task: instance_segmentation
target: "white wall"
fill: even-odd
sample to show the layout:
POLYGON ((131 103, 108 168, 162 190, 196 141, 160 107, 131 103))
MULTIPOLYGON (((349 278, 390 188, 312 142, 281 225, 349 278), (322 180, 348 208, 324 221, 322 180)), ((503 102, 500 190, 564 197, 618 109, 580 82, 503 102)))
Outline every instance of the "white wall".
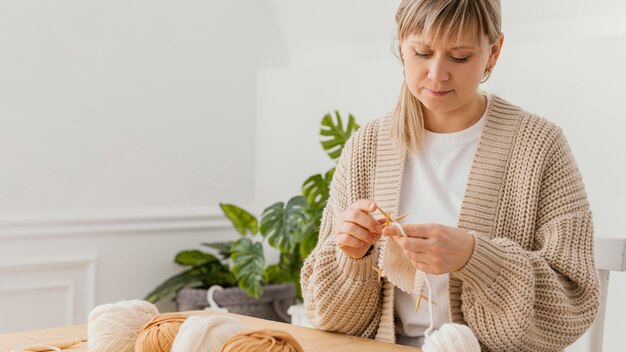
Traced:
MULTIPOLYGON (((626 233, 618 220, 625 211, 626 187, 621 180, 626 172, 626 143, 624 137, 626 109, 621 104, 622 82, 626 77, 626 26, 622 20, 626 15, 626 3, 619 0, 585 1, 521 1, 503 0, 505 44, 501 59, 486 88, 508 100, 554 121, 563 128, 582 172, 594 214, 595 231, 598 236, 626 237, 626 233)), ((272 4, 289 49, 290 67, 260 70, 258 84, 258 129, 255 188, 255 204, 261 206, 296 195, 303 180, 332 166, 318 142, 319 122, 324 114, 335 109, 353 113, 361 124, 373 119, 394 108, 402 77, 400 64, 391 52, 394 13, 399 1, 373 2, 341 1, 304 1, 272 0, 272 4)), ((626 286, 626 273, 613 273, 609 290, 609 306, 606 317, 604 351, 622 350, 622 321, 626 311, 626 304, 622 299, 626 286)), ((580 344, 567 349, 571 351, 586 350, 580 344)))
POLYGON ((8 212, 68 209, 97 209, 149 207, 182 207, 216 203, 223 200, 252 202, 253 150, 255 134, 255 76, 261 60, 279 56, 280 47, 262 51, 264 34, 275 26, 266 3, 255 1, 111 1, 89 2, 73 0, 57 1, 3 1, 0 6, 0 87, 2 126, 0 130, 0 165, 3 171, 3 181, 0 185, 0 210, 8 212))
MULTIPOLYGON (((253 197, 256 96, 256 70, 281 65, 289 59, 268 1, 139 0, 81 1, 0 0, 0 236, 0 332, 86 322, 86 314, 97 304, 141 297, 180 268, 173 264, 175 252, 207 242, 234 238, 236 234, 217 209, 218 201, 253 207, 253 197)), ((161 303, 163 309, 174 308, 169 300, 161 303)))

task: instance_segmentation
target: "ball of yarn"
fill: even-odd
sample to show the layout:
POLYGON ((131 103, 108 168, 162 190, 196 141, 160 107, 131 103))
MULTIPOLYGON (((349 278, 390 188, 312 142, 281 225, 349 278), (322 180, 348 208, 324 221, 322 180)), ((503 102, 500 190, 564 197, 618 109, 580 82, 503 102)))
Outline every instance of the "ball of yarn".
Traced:
POLYGON ((283 331, 271 329, 262 329, 243 332, 237 334, 233 336, 225 342, 220 352, 236 352, 240 351, 253 352, 303 352, 302 347, 292 335, 283 331))
POLYGON ((449 323, 450 324, 445 324, 437 331, 433 332, 430 336, 426 338, 424 345, 422 347, 422 352, 479 352, 481 351, 479 343, 477 339, 470 328, 465 325, 449 323))
POLYGON ((178 313, 163 313, 158 315, 146 324, 145 324, 135 342, 135 352, 170 352, 174 340, 181 326, 188 316, 178 313))
POLYGON ((98 306, 92 310, 88 318, 88 350, 91 352, 109 351, 126 352, 134 352, 135 341, 142 327, 153 318, 158 315, 158 309, 152 304, 148 302, 140 300, 131 300, 129 301, 122 301, 112 304, 106 304, 98 306))
POLYGON ((174 341, 172 348, 172 352, 215 352, 219 351, 224 342, 236 333, 247 329, 246 325, 237 319, 231 317, 218 315, 210 316, 190 316, 182 325, 174 341))

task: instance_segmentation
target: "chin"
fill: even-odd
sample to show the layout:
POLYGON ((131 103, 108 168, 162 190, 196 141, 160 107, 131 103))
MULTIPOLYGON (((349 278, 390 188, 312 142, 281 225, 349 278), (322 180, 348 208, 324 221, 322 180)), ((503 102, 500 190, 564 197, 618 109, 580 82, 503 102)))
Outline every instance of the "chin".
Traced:
POLYGON ((439 112, 447 112, 453 110, 457 103, 453 91, 449 96, 439 97, 432 97, 427 94, 423 94, 418 97, 418 100, 428 109, 432 111, 439 112))

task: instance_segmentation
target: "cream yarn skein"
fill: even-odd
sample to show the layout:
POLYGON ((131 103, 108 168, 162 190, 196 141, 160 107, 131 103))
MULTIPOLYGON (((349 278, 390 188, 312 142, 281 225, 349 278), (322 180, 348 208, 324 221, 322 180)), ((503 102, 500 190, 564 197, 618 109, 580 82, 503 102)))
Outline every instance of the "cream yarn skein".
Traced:
POLYGON ((135 341, 143 325, 159 314, 155 305, 142 300, 130 300, 128 301, 122 301, 112 304, 106 304, 98 306, 92 310, 88 318, 88 350, 91 352, 107 352, 111 351, 122 352, 134 352, 135 341))
POLYGON ((448 323, 443 325, 440 329, 434 332, 427 337, 423 346, 422 347, 422 352, 481 352, 479 342, 469 327, 461 324, 452 323, 448 323))
POLYGON ((231 317, 219 315, 206 316, 208 317, 194 316, 190 316, 181 326, 178 333, 175 338, 172 347, 171 352, 187 352, 191 351, 198 352, 219 352, 223 344, 231 337, 239 332, 247 329, 247 326, 237 319, 231 317))

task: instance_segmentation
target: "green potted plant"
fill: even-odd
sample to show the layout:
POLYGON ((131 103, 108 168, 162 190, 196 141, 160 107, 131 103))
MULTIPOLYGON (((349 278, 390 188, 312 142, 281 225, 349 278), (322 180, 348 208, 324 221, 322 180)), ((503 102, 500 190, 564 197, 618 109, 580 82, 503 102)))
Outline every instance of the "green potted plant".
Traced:
MULTIPOLYGON (((323 210, 328 199, 330 186, 335 167, 322 174, 316 174, 306 179, 302 185, 301 193, 285 202, 277 202, 265 208, 258 219, 245 209, 232 204, 220 203, 220 208, 242 237, 233 242, 202 243, 211 251, 183 250, 176 255, 175 262, 188 269, 168 279, 147 295, 146 300, 154 303, 174 292, 179 310, 202 309, 208 305, 207 290, 213 286, 228 287, 223 291, 217 290, 212 296, 219 306, 225 306, 232 312, 256 316, 268 319, 288 321, 287 309, 296 297, 301 299, 299 278, 303 261, 316 246, 323 210), (272 247, 280 251, 280 258, 277 264, 266 266, 263 245, 265 241, 272 247)), ((345 128, 339 112, 335 111, 335 119, 329 113, 322 118, 320 133, 322 147, 332 160, 337 161, 347 140, 360 127, 350 113, 345 128)))

